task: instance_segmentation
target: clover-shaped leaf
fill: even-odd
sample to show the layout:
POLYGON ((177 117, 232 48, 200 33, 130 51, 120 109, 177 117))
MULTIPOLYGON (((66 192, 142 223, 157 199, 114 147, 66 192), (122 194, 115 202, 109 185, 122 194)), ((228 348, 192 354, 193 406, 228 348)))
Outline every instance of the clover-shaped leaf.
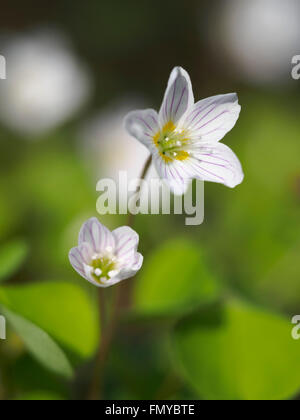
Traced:
POLYGON ((145 261, 144 267, 136 283, 136 287, 134 293, 134 307, 137 312, 144 315, 163 315, 176 314, 188 311, 205 303, 210 302, 218 296, 220 291, 220 287, 217 280, 208 267, 202 250, 195 244, 186 240, 177 240, 171 240, 159 247, 145 261))
POLYGON ((74 284, 62 282, 45 282, 43 283, 36 283, 24 286, 5 286, 0 287, 0 302, 10 310, 27 319, 46 332, 64 347, 79 357, 83 358, 87 358, 93 355, 97 347, 98 343, 99 329, 97 311, 94 304, 85 291, 79 286, 74 284))
POLYGON ((292 398, 300 390, 300 378, 299 374, 300 362, 300 342, 292 339, 291 335, 292 325, 284 318, 236 300, 230 300, 223 305, 218 305, 199 312, 180 321, 173 332, 171 350, 175 356, 176 366, 181 374, 204 399, 263 400, 275 400, 292 398))
POLYGON ((10 311, 4 307, 2 311, 8 322, 20 337, 28 350, 38 361, 48 369, 55 373, 63 376, 67 378, 71 378, 73 371, 71 365, 64 353, 54 340, 44 331, 26 319, 10 311))

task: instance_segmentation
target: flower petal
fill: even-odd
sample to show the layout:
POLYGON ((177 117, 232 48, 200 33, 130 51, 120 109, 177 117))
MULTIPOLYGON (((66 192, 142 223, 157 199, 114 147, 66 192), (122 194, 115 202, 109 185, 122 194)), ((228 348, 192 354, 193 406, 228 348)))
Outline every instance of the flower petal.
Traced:
POLYGON ((222 139, 235 125, 240 113, 241 107, 238 103, 238 98, 236 93, 214 96, 200 101, 195 104, 189 112, 181 124, 195 136, 200 137, 202 142, 207 142, 209 141, 216 142, 222 139))
POLYGON ((89 264, 92 258, 93 251, 89 243, 83 243, 77 247, 71 249, 70 253, 69 254, 69 259, 71 264, 76 271, 83 277, 87 279, 86 273, 84 268, 86 264, 89 264))
POLYGON ((126 266, 134 263, 134 257, 136 253, 139 241, 139 236, 132 228, 125 226, 112 231, 116 241, 116 256, 122 260, 124 265, 126 266))
POLYGON ((135 258, 135 262, 133 266, 132 265, 132 270, 136 272, 140 270, 143 264, 144 258, 141 253, 136 253, 135 258))
POLYGON ((158 120, 158 116, 157 112, 152 109, 148 109, 146 110, 140 110, 134 111, 128 114, 125 118, 124 122, 125 128, 130 135, 134 137, 147 147, 149 148, 153 143, 153 137, 158 133, 159 129, 158 120))
POLYGON ((97 218, 90 218, 82 227, 79 236, 79 244, 86 242, 90 244, 95 253, 99 253, 103 251, 109 247, 115 250, 115 241, 114 237, 110 231, 103 225, 99 222, 97 218))
POLYGON ((194 99, 190 77, 186 71, 180 67, 175 67, 171 73, 169 80, 168 85, 161 108, 159 114, 159 120, 161 127, 162 127, 170 121, 172 121, 175 125, 184 114, 194 103, 194 99))
MULTIPOLYGON (((127 267, 124 267, 118 275, 117 277, 119 281, 121 281, 134 277, 141 268, 142 267, 144 258, 143 257, 140 253, 136 253, 133 259, 133 264, 127 267)), ((115 278, 111 280, 116 280, 116 278, 115 278)))
POLYGON ((240 163, 237 157, 231 149, 222 143, 211 143, 203 146, 199 152, 184 162, 188 170, 194 172, 194 178, 213 182, 222 183, 227 186, 233 188, 242 182, 244 177, 243 171, 240 163))
POLYGON ((178 161, 170 162, 166 163, 160 156, 156 156, 154 160, 154 164, 158 173, 160 177, 175 195, 182 195, 186 193, 188 189, 192 175, 195 173, 190 174, 183 163, 178 161))

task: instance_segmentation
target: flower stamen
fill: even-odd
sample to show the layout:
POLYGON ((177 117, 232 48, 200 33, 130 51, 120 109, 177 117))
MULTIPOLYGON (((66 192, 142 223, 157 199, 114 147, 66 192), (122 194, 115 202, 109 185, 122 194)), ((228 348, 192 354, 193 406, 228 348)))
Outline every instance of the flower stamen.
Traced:
POLYGON ((101 284, 102 284, 112 279, 111 278, 116 276, 119 272, 118 268, 119 264, 118 260, 116 256, 112 254, 113 248, 108 246, 106 248, 104 253, 97 254, 93 255, 92 260, 90 264, 92 268, 91 272, 94 279, 101 284))
POLYGON ((184 160, 188 158, 189 154, 186 150, 190 144, 190 140, 187 136, 187 132, 181 129, 177 129, 171 120, 164 126, 162 130, 157 133, 153 138, 154 143, 158 149, 161 156, 166 163, 170 163, 175 160, 184 160))

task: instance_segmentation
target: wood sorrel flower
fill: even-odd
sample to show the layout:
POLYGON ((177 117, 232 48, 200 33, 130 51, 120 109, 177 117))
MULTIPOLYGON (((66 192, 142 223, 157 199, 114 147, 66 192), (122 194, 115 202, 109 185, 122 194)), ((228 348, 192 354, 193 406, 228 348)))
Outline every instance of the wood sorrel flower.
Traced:
POLYGON ((239 160, 229 147, 219 142, 234 126, 239 116, 241 108, 236 94, 230 94, 214 96, 195 103, 190 78, 187 71, 177 66, 172 72, 159 114, 154 110, 150 109, 131 112, 125 119, 125 127, 130 134, 146 146, 151 152, 155 166, 161 178, 165 180, 174 193, 180 195, 186 192, 190 179, 196 179, 221 183, 232 188, 243 181, 243 172, 239 160))
POLYGON ((143 256, 137 252, 139 240, 138 234, 129 227, 122 227, 111 232, 99 222, 97 218, 90 218, 82 227, 79 236, 79 245, 71 250, 69 254, 70 261, 73 267, 80 275, 93 284, 99 287, 109 287, 121 281, 134 276, 140 269, 143 263, 143 256))

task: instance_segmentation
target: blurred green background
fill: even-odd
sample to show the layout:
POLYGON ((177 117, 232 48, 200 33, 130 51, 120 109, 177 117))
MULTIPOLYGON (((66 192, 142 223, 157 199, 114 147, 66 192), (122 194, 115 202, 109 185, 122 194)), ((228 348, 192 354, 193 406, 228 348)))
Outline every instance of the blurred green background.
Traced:
MULTIPOLYGON (((145 257, 145 264, 138 277, 116 287, 126 288, 121 321, 105 367, 102 399, 296 399, 300 389, 300 343, 291 338, 291 318, 300 312, 300 164, 300 126, 299 113, 300 83, 291 78, 291 58, 299 53, 300 28, 297 21, 300 9, 298 0, 177 1, 152 2, 141 0, 121 1, 91 0, 85 1, 55 0, 47 4, 35 0, 29 2, 11 1, 1 6, 0 27, 0 53, 7 58, 7 80, 0 80, 0 314, 7 318, 7 340, 0 340, 0 399, 86 399, 99 337, 97 290, 78 276, 68 262, 68 250, 76 245, 79 228, 87 218, 96 215, 96 184, 100 177, 114 176, 121 168, 138 177, 147 154, 141 145, 128 137, 122 127, 122 119, 129 110, 148 107, 159 108, 170 71, 177 65, 184 67, 191 76, 196 100, 221 93, 237 92, 243 109, 238 123, 224 140, 237 154, 244 168, 245 181, 234 190, 215 184, 205 183, 205 222, 199 227, 185 227, 184 216, 136 216, 135 228, 141 236, 140 249, 145 257)), ((127 223, 125 216, 105 216, 98 219, 112 229, 127 223)))

